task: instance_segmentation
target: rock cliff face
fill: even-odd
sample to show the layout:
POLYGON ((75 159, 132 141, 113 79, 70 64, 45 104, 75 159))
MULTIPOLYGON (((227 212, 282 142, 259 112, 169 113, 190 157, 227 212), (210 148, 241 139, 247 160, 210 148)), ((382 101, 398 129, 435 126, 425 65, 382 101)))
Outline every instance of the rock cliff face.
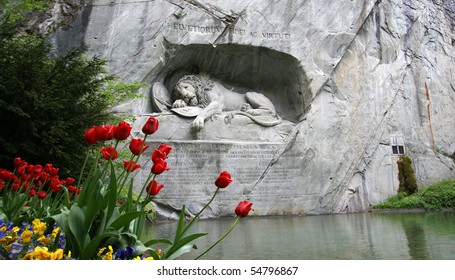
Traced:
MULTIPOLYGON (((213 191, 213 183, 219 171, 231 170, 235 183, 204 217, 230 215, 239 199, 246 197, 253 202, 256 215, 337 213, 362 211, 396 193, 398 185, 395 148, 412 158, 420 187, 455 175, 455 89, 453 68, 455 61, 455 3, 448 0, 402 0, 376 1, 360 0, 326 1, 312 0, 250 1, 191 0, 92 0, 78 13, 70 28, 58 30, 52 37, 56 50, 62 53, 80 43, 88 44, 94 54, 108 58, 111 72, 126 81, 139 81, 150 85, 144 93, 153 92, 152 85, 158 81, 171 93, 178 78, 190 73, 206 73, 236 92, 254 91, 261 92, 271 100, 284 123, 278 127, 266 128, 251 124, 237 126, 225 124, 214 115, 200 132, 191 132, 191 120, 161 112, 156 114, 160 121, 162 131, 154 137, 156 142, 166 141, 175 147, 174 159, 170 158, 171 170, 157 179, 167 185, 157 207, 162 215, 168 216, 184 202, 192 212, 206 201, 213 191), (198 173, 197 183, 193 173, 198 173)), ((139 129, 153 109, 147 97, 118 107, 139 116, 135 125, 139 129)))

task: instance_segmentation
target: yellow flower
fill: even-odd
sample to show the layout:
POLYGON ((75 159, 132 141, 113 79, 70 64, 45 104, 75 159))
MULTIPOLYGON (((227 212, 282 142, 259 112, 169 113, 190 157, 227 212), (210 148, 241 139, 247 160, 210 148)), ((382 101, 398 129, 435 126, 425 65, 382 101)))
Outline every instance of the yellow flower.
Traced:
POLYGON ((29 252, 31 253, 27 253, 23 258, 23 260, 33 260, 34 252, 29 252))
POLYGON ((149 257, 142 259, 140 258, 142 257, 138 256, 132 259, 135 260, 154 260, 154 258, 153 257, 149 257))
POLYGON ((55 239, 60 229, 58 226, 57 228, 56 228, 52 231, 51 238, 54 239, 55 239))
POLYGON ((20 228, 16 226, 12 228, 12 233, 17 233, 20 229, 20 228))
POLYGON ((24 230, 21 235, 21 240, 22 238, 23 243, 29 243, 31 238, 33 234, 28 228, 24 230))
MULTIPOLYGON (((23 258, 23 260, 59 260, 63 258, 63 251, 62 249, 58 249, 54 252, 49 252, 47 247, 41 247, 37 246, 39 247, 35 247, 34 251, 26 254, 23 258)), ((69 254, 70 256, 70 251, 69 254)))
POLYGON ((33 258, 36 259, 42 260, 46 260, 50 259, 51 255, 48 251, 48 248, 46 247, 38 247, 40 246, 36 247, 35 246, 33 258))
POLYGON ((106 254, 103 259, 106 260, 112 260, 113 254, 113 249, 111 245, 108 246, 109 251, 106 254))
POLYGON ((57 249, 55 252, 51 253, 51 255, 50 259, 53 260, 61 260, 63 257, 63 250, 61 249, 57 249))
POLYGON ((42 222, 38 219, 36 219, 32 222, 33 226, 33 229, 35 233, 36 234, 43 235, 47 228, 46 224, 42 222))
POLYGON ((14 242, 14 240, 12 236, 6 236, 0 239, 0 244, 7 244, 11 242, 14 242))
POLYGON ((106 250, 106 247, 101 248, 98 252, 97 255, 99 257, 100 257, 102 253, 106 250))
POLYGON ((0 226, 0 231, 6 232, 6 226, 2 226, 1 228, 0 226))
POLYGON ((41 235, 37 240, 41 242, 45 245, 49 245, 47 244, 51 243, 51 239, 47 237, 46 237, 43 235, 41 235))

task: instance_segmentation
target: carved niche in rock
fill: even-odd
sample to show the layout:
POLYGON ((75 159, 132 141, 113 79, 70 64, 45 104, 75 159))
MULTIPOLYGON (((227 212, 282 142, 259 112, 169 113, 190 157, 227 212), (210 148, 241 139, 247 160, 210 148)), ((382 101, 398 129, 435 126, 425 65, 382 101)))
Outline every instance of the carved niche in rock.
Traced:
POLYGON ((166 131, 161 130, 160 138, 171 140, 207 140, 282 141, 295 125, 303 119, 310 108, 312 98, 307 79, 299 61, 292 55, 268 48, 235 44, 222 44, 216 46, 199 44, 177 45, 165 41, 162 64, 152 70, 149 74, 151 86, 150 95, 152 113, 160 116, 160 121, 166 124, 166 131), (191 87, 191 92, 183 88, 182 85, 191 87), (202 101, 198 99, 198 94, 206 97, 202 101), (189 96, 182 96, 182 91, 189 96))
POLYGON ((158 82, 153 85, 152 92, 152 103, 157 108, 165 109, 166 108, 180 116, 187 117, 196 117, 192 123, 192 128, 196 130, 200 130, 204 127, 204 123, 215 114, 226 112, 224 117, 225 123, 231 123, 231 120, 237 115, 245 116, 260 126, 270 127, 282 123, 282 119, 277 113, 273 104, 264 94, 256 92, 249 91, 245 93, 239 93, 228 89, 216 80, 211 78, 206 74, 200 74, 196 75, 186 75, 178 80, 174 88, 172 105, 166 101, 163 95, 169 95, 164 85, 158 82))

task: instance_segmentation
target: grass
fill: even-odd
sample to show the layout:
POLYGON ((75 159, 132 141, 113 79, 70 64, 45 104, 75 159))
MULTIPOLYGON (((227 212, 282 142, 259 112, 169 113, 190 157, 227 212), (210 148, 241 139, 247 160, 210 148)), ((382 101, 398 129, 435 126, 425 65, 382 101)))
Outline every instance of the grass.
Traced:
POLYGON ((450 208, 455 207, 455 179, 448 179, 428 186, 420 190, 416 193, 408 196, 404 193, 399 193, 396 195, 390 197, 386 200, 372 207, 374 209, 403 208, 418 208, 433 209, 450 208))

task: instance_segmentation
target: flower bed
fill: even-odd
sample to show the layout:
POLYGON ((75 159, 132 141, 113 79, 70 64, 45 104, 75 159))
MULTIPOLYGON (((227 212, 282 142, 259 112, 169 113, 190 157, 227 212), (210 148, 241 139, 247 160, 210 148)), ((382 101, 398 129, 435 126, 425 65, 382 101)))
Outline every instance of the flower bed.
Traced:
MULTIPOLYGON (((144 138, 132 137, 131 132, 131 125, 123 120, 117 126, 113 124, 94 126, 86 131, 84 136, 87 143, 91 145, 77 182, 74 178, 61 179, 58 174, 58 169, 50 164, 43 166, 30 164, 19 158, 14 159, 15 171, 0 170, 0 250, 2 259, 152 259, 174 259, 194 249, 193 241, 206 235, 206 233, 188 234, 189 230, 221 190, 229 186, 233 181, 228 171, 222 171, 214 183, 214 194, 208 203, 191 219, 187 221, 185 214, 185 205, 182 206, 174 238, 157 238, 144 243, 140 241, 149 205, 164 186, 156 181, 156 177, 170 169, 166 161, 172 150, 171 146, 163 143, 153 150, 151 157, 153 164, 146 181, 138 195, 133 193, 133 180, 137 170, 142 168, 138 162, 144 151, 151 147, 145 144, 147 137, 158 131, 159 123, 156 118, 150 117, 142 128, 144 138), (120 160, 118 146, 126 146, 130 155, 128 159, 123 159, 122 168, 117 168, 115 163, 120 160), (96 152, 96 158, 89 163, 89 152, 96 152), (167 246, 165 250, 155 249, 158 244, 167 246), (119 145, 122 141, 129 141, 128 145, 119 145)), ((252 208, 252 202, 242 201, 235 210, 236 219, 225 235, 196 258, 200 258, 230 233, 240 219, 248 215, 252 208)))

